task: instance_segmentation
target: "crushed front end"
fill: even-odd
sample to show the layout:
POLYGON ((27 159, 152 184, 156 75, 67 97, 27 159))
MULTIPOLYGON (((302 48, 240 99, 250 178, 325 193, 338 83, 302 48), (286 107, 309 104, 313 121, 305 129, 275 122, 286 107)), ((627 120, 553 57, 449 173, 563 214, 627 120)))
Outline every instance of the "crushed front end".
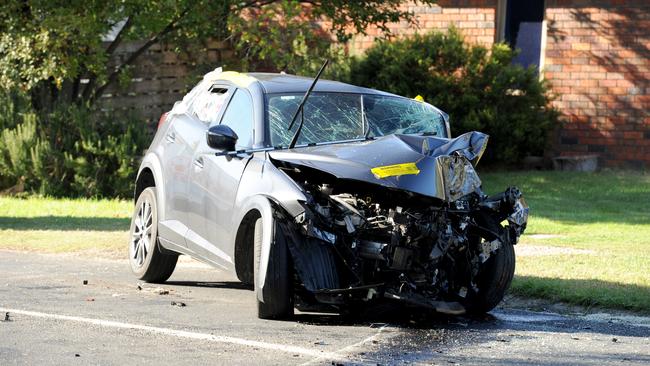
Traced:
MULTIPOLYGON (((342 178, 315 168, 290 162, 275 161, 276 165, 298 183, 306 194, 303 214, 293 218, 283 217, 281 226, 287 235, 297 277, 300 301, 308 305, 316 303, 339 307, 381 299, 392 299, 450 314, 463 314, 485 298, 487 292, 493 298, 505 289, 494 289, 494 271, 514 271, 514 252, 512 259, 512 268, 496 268, 500 251, 511 251, 526 227, 528 207, 519 190, 513 186, 498 195, 488 196, 481 191, 481 181, 473 167, 484 148, 484 140, 478 150, 462 144, 442 154, 425 154, 434 178, 429 184, 436 186, 433 194, 429 195, 370 182, 342 178)), ((419 174, 424 165, 420 160, 417 165, 396 164, 370 170, 377 180, 419 174)), ((486 312, 496 305, 492 301, 477 308, 486 312)))

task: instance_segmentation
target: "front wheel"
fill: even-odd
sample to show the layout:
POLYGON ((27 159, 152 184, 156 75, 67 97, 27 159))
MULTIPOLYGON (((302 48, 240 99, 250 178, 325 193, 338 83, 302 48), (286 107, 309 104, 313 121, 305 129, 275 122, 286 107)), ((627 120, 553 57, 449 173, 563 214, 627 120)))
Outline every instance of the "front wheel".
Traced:
POLYGON ((502 244, 500 248, 488 259, 479 273, 479 278, 477 284, 479 291, 474 294, 467 305, 467 311, 471 314, 482 314, 490 311, 494 308, 501 302, 510 286, 515 273, 515 254, 513 244, 502 244))
POLYGON ((129 241, 129 260, 133 273, 141 280, 157 283, 166 281, 174 271, 178 258, 178 254, 167 254, 162 252, 158 244, 157 227, 158 226, 156 193, 155 187, 148 187, 142 191, 136 202, 134 214, 131 223, 129 241))
POLYGON ((290 256, 285 236, 281 228, 274 220, 273 225, 273 238, 270 249, 263 288, 261 290, 258 285, 260 277, 260 267, 263 237, 263 223, 262 218, 258 218, 255 224, 254 235, 254 272, 255 290, 257 298, 258 308, 258 317, 262 319, 285 319, 290 318, 293 314, 294 309, 293 304, 293 292, 290 262, 290 256))

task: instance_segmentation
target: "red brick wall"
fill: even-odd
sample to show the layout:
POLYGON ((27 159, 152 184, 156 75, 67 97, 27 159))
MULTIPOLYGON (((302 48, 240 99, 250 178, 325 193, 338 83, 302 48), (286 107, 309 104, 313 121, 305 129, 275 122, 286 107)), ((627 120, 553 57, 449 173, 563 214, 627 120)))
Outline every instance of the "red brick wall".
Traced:
MULTIPOLYGON (((441 0, 432 6, 425 6, 421 4, 410 4, 403 6, 409 11, 413 12, 418 25, 414 26, 405 21, 389 25, 390 30, 395 34, 402 36, 412 35, 416 33, 425 33, 433 30, 440 31, 446 31, 451 24, 458 28, 468 42, 480 44, 490 47, 494 43, 495 39, 497 0, 441 0)), ((371 46, 375 38, 382 36, 381 31, 374 27, 369 27, 366 35, 356 36, 349 45, 351 53, 356 54, 361 53, 371 46)))
MULTIPOLYGON (((617 167, 650 168, 650 0, 546 0, 545 20, 548 24, 544 55, 543 75, 551 84, 557 99, 554 104, 562 114, 563 124, 553 137, 553 153, 564 155, 598 154, 604 166, 617 167)), ((400 37, 433 30, 444 31, 452 24, 458 28, 469 42, 490 46, 496 41, 498 0, 442 0, 433 6, 410 4, 404 7, 416 14, 417 27, 404 22, 390 25, 390 29, 400 37)), ((365 36, 357 36, 349 43, 352 54, 364 52, 381 33, 376 27, 370 27, 365 36)))
POLYGON ((576 0, 546 0, 547 39, 545 56, 544 75, 551 83, 558 98, 554 105, 562 112, 565 123, 555 136, 554 147, 561 155, 598 154, 605 166, 640 168, 650 168, 650 1, 642 0, 631 1, 611 0, 584 1, 576 0))

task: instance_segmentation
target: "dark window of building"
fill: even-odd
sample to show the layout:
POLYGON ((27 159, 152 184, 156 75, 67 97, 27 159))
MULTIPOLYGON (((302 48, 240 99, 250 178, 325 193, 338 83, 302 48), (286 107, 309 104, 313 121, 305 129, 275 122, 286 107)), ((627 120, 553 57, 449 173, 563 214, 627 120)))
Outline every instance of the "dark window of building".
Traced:
POLYGON ((515 58, 514 63, 527 67, 532 65, 539 69, 541 54, 541 48, 544 14, 544 0, 507 0, 504 35, 505 41, 512 47, 520 50, 519 55, 515 58))

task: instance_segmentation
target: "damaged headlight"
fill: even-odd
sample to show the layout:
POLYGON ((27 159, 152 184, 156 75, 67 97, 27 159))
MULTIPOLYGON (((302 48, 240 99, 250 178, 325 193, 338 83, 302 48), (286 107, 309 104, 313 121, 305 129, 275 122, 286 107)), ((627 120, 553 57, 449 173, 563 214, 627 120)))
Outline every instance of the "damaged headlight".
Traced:
POLYGON ((441 181, 442 187, 437 191, 445 193, 444 199, 449 202, 455 201, 462 197, 479 190, 482 183, 470 161, 464 157, 455 155, 449 156, 440 156, 436 158, 436 165, 437 175, 441 181))
POLYGON ((507 221, 512 225, 517 225, 521 226, 526 224, 528 219, 529 208, 523 197, 519 197, 513 206, 513 210, 512 214, 508 216, 507 221))

